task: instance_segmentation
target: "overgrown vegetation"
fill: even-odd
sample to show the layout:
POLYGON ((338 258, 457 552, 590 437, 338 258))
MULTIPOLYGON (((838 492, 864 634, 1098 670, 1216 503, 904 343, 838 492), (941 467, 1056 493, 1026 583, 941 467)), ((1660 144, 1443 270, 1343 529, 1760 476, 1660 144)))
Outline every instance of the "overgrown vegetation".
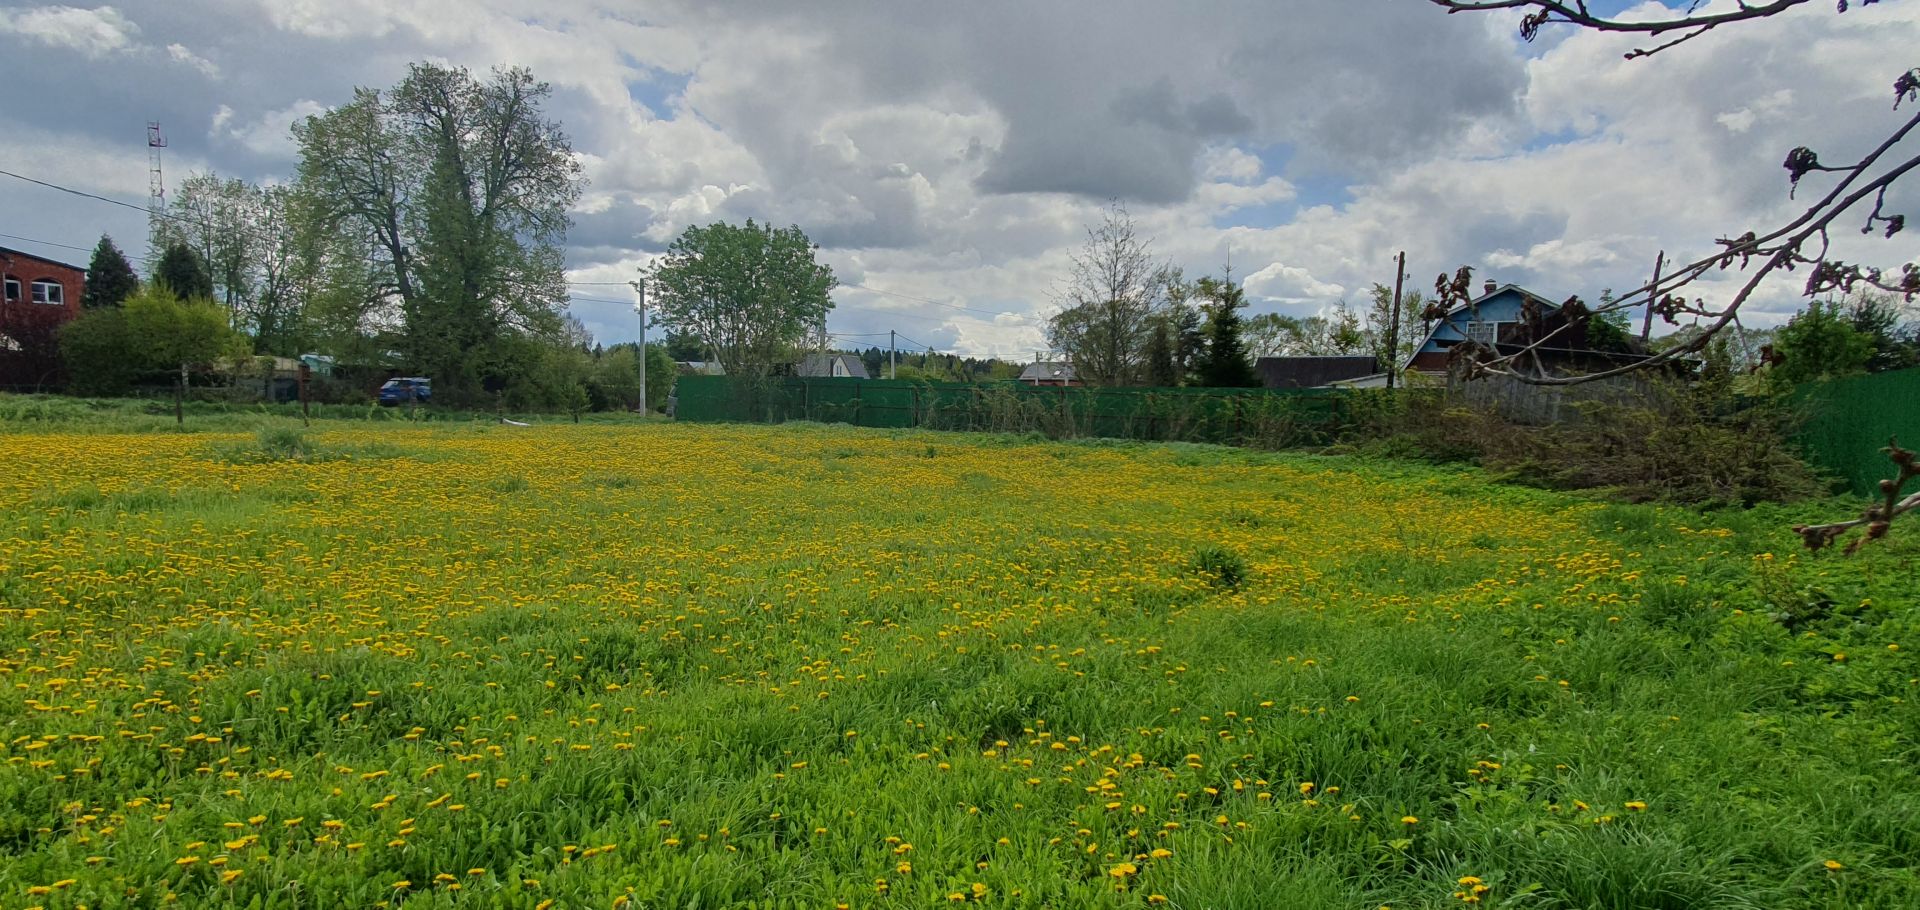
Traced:
POLYGON ((1399 406, 1382 408, 1352 431, 1345 445, 1375 454, 1480 464, 1506 480, 1555 489, 1596 490, 1630 501, 1749 505, 1769 501, 1791 501, 1820 495, 1828 489, 1791 440, 1799 418, 1790 397, 1768 391, 1752 396, 1733 396, 1724 381, 1713 380, 1697 385, 1658 380, 1634 384, 1632 391, 1615 399, 1572 402, 1558 422, 1528 425, 1501 416, 1493 407, 1467 405, 1443 393, 1409 396, 1399 406))

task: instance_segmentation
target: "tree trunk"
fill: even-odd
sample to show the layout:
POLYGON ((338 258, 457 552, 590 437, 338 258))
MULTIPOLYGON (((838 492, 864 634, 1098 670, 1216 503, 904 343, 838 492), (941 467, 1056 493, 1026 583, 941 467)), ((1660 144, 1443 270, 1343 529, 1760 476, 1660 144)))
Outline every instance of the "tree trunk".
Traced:
POLYGON ((188 372, 188 365, 183 362, 180 368, 180 373, 176 387, 176 417, 177 427, 184 428, 184 409, 183 402, 188 372))

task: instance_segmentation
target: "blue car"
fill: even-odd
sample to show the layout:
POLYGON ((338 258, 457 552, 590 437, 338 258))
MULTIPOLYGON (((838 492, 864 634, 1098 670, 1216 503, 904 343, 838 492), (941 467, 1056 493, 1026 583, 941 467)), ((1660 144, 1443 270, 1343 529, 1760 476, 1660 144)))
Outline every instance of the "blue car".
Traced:
POLYGON ((400 377, 386 381, 379 389, 377 399, 379 404, 386 406, 396 406, 408 403, 428 403, 431 399, 431 385, 429 377, 400 377))

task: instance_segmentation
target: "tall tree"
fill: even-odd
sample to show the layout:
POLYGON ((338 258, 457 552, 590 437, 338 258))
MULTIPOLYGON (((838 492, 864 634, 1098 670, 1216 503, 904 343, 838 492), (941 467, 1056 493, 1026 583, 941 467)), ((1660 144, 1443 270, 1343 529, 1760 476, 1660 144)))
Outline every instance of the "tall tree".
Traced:
POLYGON ((1146 385, 1158 387, 1172 387, 1180 385, 1183 377, 1176 362, 1173 337, 1174 330, 1165 318, 1156 320, 1151 331, 1146 352, 1146 385))
POLYGON ((663 258, 645 275, 648 300, 657 302, 660 321, 671 327, 670 340, 678 333, 699 338, 731 376, 764 377, 811 331, 823 324, 833 304, 829 294, 838 284, 831 268, 816 261, 817 248, 797 225, 778 229, 749 220, 742 226, 720 223, 689 227, 674 241, 663 258))
POLYGON ((129 262, 110 237, 103 234, 93 251, 87 272, 86 286, 82 298, 83 309, 91 309, 119 305, 139 289, 139 280, 129 262))
POLYGON ((192 300, 211 300, 213 295, 213 285, 204 263, 198 253, 182 242, 176 241, 167 245, 154 270, 154 282, 176 298, 192 300))
POLYGON ((1243 319, 1239 312, 1246 306, 1243 288, 1229 278, 1202 277, 1196 284, 1197 295, 1207 300, 1208 319, 1206 327, 1207 349, 1197 371, 1200 384, 1212 387, 1253 387, 1261 384, 1242 338, 1243 319))
POLYGON ((1073 255, 1070 279, 1059 295, 1060 310, 1051 318, 1048 328, 1049 343, 1072 360, 1078 379, 1092 385, 1124 385, 1140 381, 1144 377, 1145 355, 1154 315, 1166 306, 1169 288, 1179 282, 1178 272, 1153 262, 1149 242, 1139 236, 1133 220, 1117 202, 1106 210, 1099 225, 1088 228, 1085 244, 1073 255))
POLYGON ((499 371, 520 360, 513 338, 556 336, 566 299, 561 249, 570 210, 582 187, 581 168, 561 127, 543 114, 551 89, 522 68, 497 69, 484 81, 464 69, 417 63, 392 91, 358 89, 352 102, 295 125, 300 150, 299 189, 323 207, 323 220, 353 222, 371 242, 383 292, 397 303, 401 348, 413 368, 432 374, 447 397, 469 399, 505 381, 499 371))
POLYGON ((221 177, 214 173, 196 173, 186 178, 174 189, 168 208, 171 217, 159 221, 161 241, 167 245, 180 244, 192 249, 207 271, 213 289, 208 296, 235 312, 252 293, 255 265, 263 242, 259 222, 260 190, 242 179, 221 177))

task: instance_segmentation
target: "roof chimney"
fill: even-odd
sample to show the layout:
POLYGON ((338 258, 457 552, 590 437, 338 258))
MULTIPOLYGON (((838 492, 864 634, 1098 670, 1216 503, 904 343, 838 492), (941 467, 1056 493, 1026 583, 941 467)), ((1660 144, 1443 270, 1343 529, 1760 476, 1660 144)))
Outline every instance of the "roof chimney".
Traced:
POLYGON ((1485 280, 1484 289, 1485 294, 1490 295, 1494 293, 1498 289, 1499 285, 1492 279, 1485 280))

